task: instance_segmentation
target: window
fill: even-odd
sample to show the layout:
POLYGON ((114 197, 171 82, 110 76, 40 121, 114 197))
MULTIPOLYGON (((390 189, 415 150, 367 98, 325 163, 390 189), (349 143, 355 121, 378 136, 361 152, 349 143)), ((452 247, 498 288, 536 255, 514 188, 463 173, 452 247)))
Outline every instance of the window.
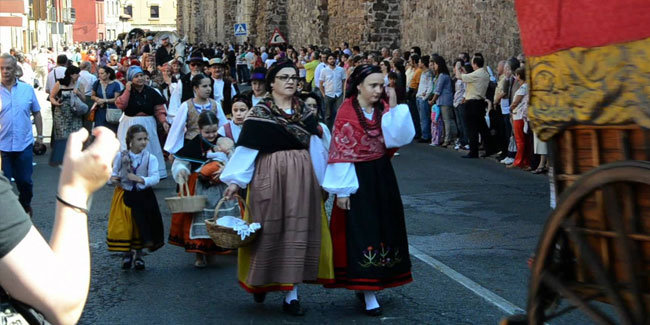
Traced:
POLYGON ((150 8, 150 18, 153 19, 158 19, 159 17, 159 6, 157 5, 152 5, 150 8))
POLYGON ((132 11, 132 5, 127 5, 124 9, 124 14, 129 16, 133 16, 132 11))

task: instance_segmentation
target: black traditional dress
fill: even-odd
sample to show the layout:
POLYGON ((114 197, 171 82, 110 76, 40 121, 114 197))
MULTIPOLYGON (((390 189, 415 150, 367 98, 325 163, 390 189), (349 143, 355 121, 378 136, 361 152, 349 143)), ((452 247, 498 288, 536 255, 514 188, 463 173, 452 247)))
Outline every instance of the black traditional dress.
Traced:
POLYGON ((331 219, 331 229, 334 248, 335 283, 326 286, 335 288, 340 287, 357 290, 377 290, 402 285, 412 281, 411 268, 403 207, 395 174, 390 160, 394 151, 386 148, 394 148, 410 143, 415 133, 407 105, 399 105, 389 110, 380 103, 371 114, 367 114, 359 107, 355 97, 346 100, 339 110, 334 126, 328 164, 323 185, 327 191, 340 197, 350 197, 350 210, 342 210, 335 204, 331 219))

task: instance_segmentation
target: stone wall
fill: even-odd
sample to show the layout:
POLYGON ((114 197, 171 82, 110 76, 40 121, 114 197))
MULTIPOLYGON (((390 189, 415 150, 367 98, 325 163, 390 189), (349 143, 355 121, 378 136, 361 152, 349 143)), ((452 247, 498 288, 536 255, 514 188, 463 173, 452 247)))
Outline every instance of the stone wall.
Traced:
POLYGON ((288 34, 284 35, 294 44, 301 44, 304 46, 311 44, 328 44, 328 0, 287 0, 288 17, 288 34))
POLYGON ((467 52, 471 55, 475 52, 482 52, 490 65, 494 65, 497 61, 522 52, 519 36, 519 30, 514 8, 514 1, 509 0, 402 0, 401 49, 408 49, 412 46, 420 46, 425 54, 438 53, 448 60, 448 64, 462 52, 467 52))
POLYGON ((342 41, 347 41, 351 46, 361 44, 364 39, 364 33, 366 29, 366 20, 367 6, 365 1, 353 0, 328 0, 329 29, 329 46, 334 47, 339 46, 342 41))
POLYGON ((258 46, 265 45, 276 27, 287 37, 290 43, 296 46, 306 46, 310 44, 319 44, 335 47, 345 40, 352 46, 358 45, 367 50, 377 50, 383 47, 407 49, 417 45, 427 54, 440 53, 450 62, 461 52, 482 52, 492 66, 498 60, 521 53, 521 46, 513 0, 202 0, 178 0, 179 18, 177 22, 180 35, 188 33, 190 42, 221 42, 244 41, 243 37, 236 40, 233 34, 233 23, 246 22, 249 26, 249 40, 258 46))

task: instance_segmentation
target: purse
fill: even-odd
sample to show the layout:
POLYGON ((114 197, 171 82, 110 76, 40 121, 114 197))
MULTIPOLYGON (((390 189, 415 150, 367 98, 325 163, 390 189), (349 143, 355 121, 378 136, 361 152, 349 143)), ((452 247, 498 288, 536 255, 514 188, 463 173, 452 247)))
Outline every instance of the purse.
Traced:
POLYGON ((96 111, 99 109, 99 105, 95 102, 90 109, 90 111, 88 115, 87 116, 87 121, 94 122, 95 120, 96 111))
POLYGON ((81 116, 85 115, 88 111, 89 110, 88 105, 83 102, 74 92, 72 92, 71 97, 71 99, 72 103, 71 108, 73 112, 76 116, 81 116))
MULTIPOLYGON (((114 124, 118 124, 122 115, 122 110, 115 108, 108 108, 107 106, 106 115, 106 121, 109 123, 114 124)), ((106 98, 106 89, 102 84, 102 96, 105 100, 106 98)))

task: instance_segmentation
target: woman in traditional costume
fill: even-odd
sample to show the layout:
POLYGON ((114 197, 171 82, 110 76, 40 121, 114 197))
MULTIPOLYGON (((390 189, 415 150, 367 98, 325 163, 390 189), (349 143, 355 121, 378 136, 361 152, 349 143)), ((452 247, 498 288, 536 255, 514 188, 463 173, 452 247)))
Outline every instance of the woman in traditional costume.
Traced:
POLYGON ((204 111, 211 111, 215 113, 218 119, 218 126, 224 126, 227 122, 226 117, 220 105, 211 98, 212 91, 211 78, 200 72, 192 78, 191 83, 193 90, 194 97, 189 99, 181 104, 173 121, 164 146, 164 150, 173 154, 183 147, 185 141, 194 139, 199 133, 198 121, 199 115, 204 111))
POLYGON ((127 149, 118 153, 113 164, 112 182, 116 185, 109 215, 107 241, 109 251, 123 252, 122 269, 130 269, 133 263, 135 269, 140 270, 145 268, 142 251, 143 246, 153 252, 164 245, 164 235, 162 219, 157 200, 152 187, 159 183, 158 159, 145 149, 149 141, 147 130, 142 126, 137 124, 130 127, 126 134, 127 149))
POLYGON ((375 291, 402 285, 412 281, 410 262, 403 208, 397 181, 391 162, 391 158, 396 149, 411 142, 415 133, 408 106, 403 104, 390 108, 383 95, 384 79, 379 67, 363 64, 354 70, 345 100, 339 110, 334 125, 328 163, 323 186, 326 191, 336 195, 336 204, 333 209, 331 220, 331 228, 334 251, 335 283, 325 286, 333 288, 344 288, 361 291, 357 295, 365 304, 366 314, 377 317, 382 312, 375 295, 375 291))
POLYGON ((316 116, 295 96, 299 78, 297 69, 290 60, 282 60, 273 65, 267 75, 268 88, 273 91, 248 112, 234 155, 221 176, 223 182, 230 184, 225 195, 230 198, 242 188, 248 187, 248 202, 250 207, 245 214, 246 221, 261 223, 261 230, 255 241, 239 249, 238 262, 238 279, 244 289, 253 294, 256 302, 263 302, 267 291, 287 291, 283 304, 283 311, 292 315, 305 315, 298 299, 297 284, 305 282, 329 282, 333 277, 331 254, 331 239, 323 206, 319 182, 324 171, 326 154, 321 141, 316 116))
POLYGON ((115 105, 124 112, 119 124, 118 129, 117 136, 121 144, 121 150, 125 150, 127 146, 125 140, 127 131, 132 125, 139 124, 145 127, 150 139, 157 139, 148 142, 146 150, 155 156, 159 162, 159 174, 161 179, 167 178, 167 173, 161 146, 158 140, 157 121, 162 125, 165 132, 168 132, 170 127, 166 120, 166 116, 165 99, 153 88, 146 85, 143 70, 138 66, 131 66, 127 72, 127 78, 129 82, 126 84, 125 91, 115 100, 115 105))
MULTIPOLYGON (((197 117, 197 127, 200 133, 191 140, 186 141, 184 146, 176 152, 176 158, 172 166, 172 176, 179 185, 179 190, 184 192, 184 184, 188 184, 190 195, 202 195, 207 196, 206 209, 214 209, 226 189, 226 185, 219 181, 219 175, 228 159, 228 153, 220 152, 217 147, 218 133, 218 118, 211 110, 205 110, 197 117)), ((230 250, 216 246, 209 235, 204 220, 212 216, 206 216, 201 212, 196 213, 173 213, 169 238, 169 244, 184 247, 186 252, 195 253, 194 267, 203 268, 207 266, 207 256, 230 253, 230 250)), ((236 203, 230 201, 224 203, 223 208, 235 208, 236 203)))

